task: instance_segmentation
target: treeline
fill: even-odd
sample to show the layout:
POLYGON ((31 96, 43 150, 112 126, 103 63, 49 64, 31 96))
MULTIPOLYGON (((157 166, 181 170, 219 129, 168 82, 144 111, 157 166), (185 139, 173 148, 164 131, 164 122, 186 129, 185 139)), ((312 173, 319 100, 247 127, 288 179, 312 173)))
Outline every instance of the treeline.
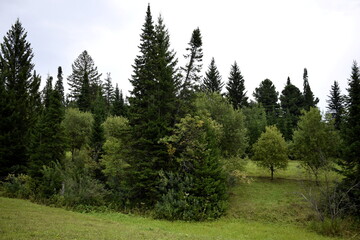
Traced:
MULTIPOLYGON (((240 69, 236 62, 230 68, 229 79, 225 85, 213 59, 202 77, 202 37, 199 27, 193 31, 185 53, 186 65, 179 68, 175 52, 170 48, 170 37, 161 16, 155 24, 148 6, 139 44, 139 55, 136 56, 130 81, 133 87, 126 102, 117 84, 114 90, 110 73, 103 79, 88 51, 82 52, 72 65, 72 73, 67 79, 70 88, 67 97, 64 92, 62 68, 58 68, 56 82, 51 75, 47 77, 44 89, 40 90, 41 78, 34 69, 32 47, 26 39, 27 35, 19 20, 9 30, 1 43, 0 60, 0 170, 3 192, 9 196, 32 198, 44 202, 75 207, 107 205, 117 209, 129 209, 152 210, 157 217, 169 219, 198 220, 219 218, 226 211, 228 187, 236 182, 247 156, 270 170, 272 178, 276 169, 285 168, 289 159, 302 160, 304 166, 317 178, 319 171, 330 166, 335 162, 340 165, 344 179, 337 189, 347 195, 348 203, 357 207, 360 199, 359 175, 360 157, 360 96, 359 69, 355 61, 349 81, 348 96, 342 95, 336 80, 332 86, 328 101, 328 113, 325 118, 316 107, 318 100, 311 91, 306 67, 303 76, 303 91, 292 84, 289 77, 280 96, 271 80, 265 78, 255 90, 253 95, 256 101, 249 101, 240 69)), ((358 215, 357 208, 348 208, 348 213, 358 215)))

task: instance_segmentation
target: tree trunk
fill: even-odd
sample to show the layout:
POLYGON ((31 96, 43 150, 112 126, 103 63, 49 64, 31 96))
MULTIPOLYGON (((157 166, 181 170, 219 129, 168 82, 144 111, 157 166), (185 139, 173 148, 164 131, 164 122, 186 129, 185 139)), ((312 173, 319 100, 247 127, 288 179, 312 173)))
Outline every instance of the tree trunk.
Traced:
POLYGON ((271 180, 273 180, 273 176, 274 170, 273 166, 270 167, 271 173, 271 180))

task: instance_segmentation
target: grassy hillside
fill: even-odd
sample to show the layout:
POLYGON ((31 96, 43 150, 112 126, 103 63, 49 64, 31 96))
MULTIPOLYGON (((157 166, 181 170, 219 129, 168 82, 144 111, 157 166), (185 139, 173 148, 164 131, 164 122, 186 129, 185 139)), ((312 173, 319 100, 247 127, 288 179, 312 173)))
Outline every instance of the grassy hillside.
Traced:
POLYGON ((163 221, 116 213, 99 213, 85 214, 72 212, 61 209, 34 204, 28 201, 16 199, 0 198, 0 239, 14 239, 18 240, 25 239, 98 239, 198 239, 269 239, 286 240, 297 239, 301 240, 328 239, 335 239, 320 236, 303 228, 287 223, 267 223, 242 219, 222 219, 214 222, 196 223, 174 222, 163 221))

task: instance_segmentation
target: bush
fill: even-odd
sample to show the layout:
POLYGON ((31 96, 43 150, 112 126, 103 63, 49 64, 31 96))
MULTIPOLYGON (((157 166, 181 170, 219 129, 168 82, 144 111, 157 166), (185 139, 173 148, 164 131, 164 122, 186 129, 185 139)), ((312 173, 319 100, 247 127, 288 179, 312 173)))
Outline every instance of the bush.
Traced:
POLYGON ((22 198, 26 199, 34 197, 35 183, 33 179, 29 176, 24 174, 14 175, 16 174, 10 174, 4 179, 6 180, 2 183, 3 191, 4 196, 18 198, 22 198))

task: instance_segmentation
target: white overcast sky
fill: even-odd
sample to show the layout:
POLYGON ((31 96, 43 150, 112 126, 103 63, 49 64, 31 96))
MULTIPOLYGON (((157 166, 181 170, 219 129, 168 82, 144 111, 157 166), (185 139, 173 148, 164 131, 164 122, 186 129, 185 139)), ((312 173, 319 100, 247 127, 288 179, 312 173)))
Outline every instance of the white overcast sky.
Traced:
POLYGON ((207 70, 210 61, 213 56, 223 79, 227 83, 231 64, 236 60, 244 77, 248 96, 251 97, 254 90, 266 77, 273 81, 279 94, 283 90, 287 77, 302 91, 303 69, 307 68, 311 87, 315 95, 320 98, 319 108, 325 110, 327 96, 334 80, 339 81, 342 92, 345 94, 353 60, 360 62, 360 0, 224 0, 220 1, 186 0, 176 1, 162 0, 6 0, 0 0, 0 37, 4 36, 18 17, 28 33, 28 40, 31 44, 35 55, 34 59, 35 69, 42 75, 43 83, 48 74, 56 76, 58 67, 62 65, 65 77, 71 74, 71 64, 84 49, 92 56, 104 78, 107 72, 112 73, 113 83, 117 83, 126 95, 131 88, 129 81, 135 57, 138 53, 141 29, 144 22, 147 4, 150 3, 154 22, 161 13, 170 34, 171 46, 177 53, 180 65, 184 65, 183 55, 194 29, 199 27, 202 32, 204 60, 203 71, 207 70))

